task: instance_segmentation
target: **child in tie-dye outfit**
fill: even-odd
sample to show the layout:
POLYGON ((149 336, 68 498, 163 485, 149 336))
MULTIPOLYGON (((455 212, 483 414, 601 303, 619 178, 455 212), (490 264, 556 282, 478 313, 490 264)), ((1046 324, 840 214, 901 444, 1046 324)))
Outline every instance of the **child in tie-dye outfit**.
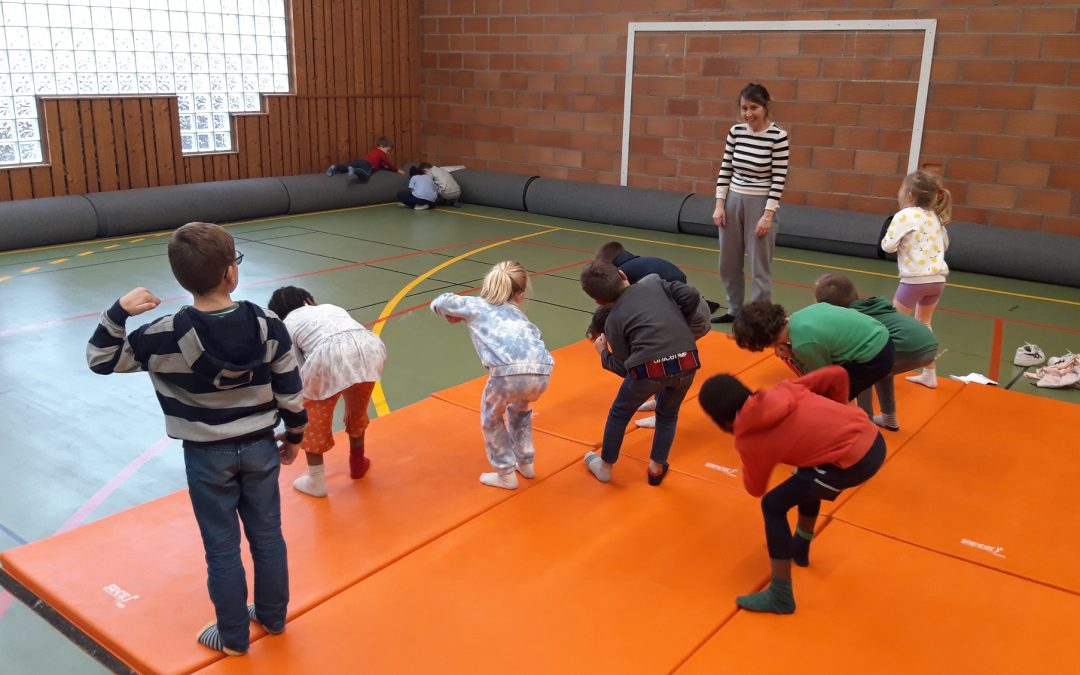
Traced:
POLYGON ((483 365, 490 374, 482 396, 481 421, 488 459, 496 471, 480 474, 481 484, 508 489, 517 489, 518 483, 515 470, 527 479, 535 476, 530 404, 538 400, 547 387, 555 361, 544 344, 540 330, 530 322, 520 307, 528 286, 527 272, 519 262, 506 261, 496 264, 484 279, 479 298, 446 293, 436 298, 431 304, 432 311, 452 323, 465 322, 469 328, 471 338, 483 365))

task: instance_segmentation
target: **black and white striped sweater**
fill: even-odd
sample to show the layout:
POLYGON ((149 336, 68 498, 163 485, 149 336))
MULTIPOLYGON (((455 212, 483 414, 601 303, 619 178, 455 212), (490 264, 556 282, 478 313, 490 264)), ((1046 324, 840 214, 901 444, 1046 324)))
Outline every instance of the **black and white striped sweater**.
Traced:
POLYGON ((748 195, 768 195, 766 210, 777 210, 786 181, 789 158, 788 134, 773 122, 761 132, 753 132, 745 122, 730 127, 720 170, 717 178, 716 199, 726 199, 729 190, 748 195))

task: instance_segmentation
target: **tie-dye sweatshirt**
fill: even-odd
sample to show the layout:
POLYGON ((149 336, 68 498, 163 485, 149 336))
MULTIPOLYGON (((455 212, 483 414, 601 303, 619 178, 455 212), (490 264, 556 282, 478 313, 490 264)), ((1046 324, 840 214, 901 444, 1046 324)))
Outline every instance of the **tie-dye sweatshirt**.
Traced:
POLYGON ((518 306, 510 302, 494 306, 482 298, 444 293, 431 302, 431 310, 443 318, 454 317, 465 321, 469 329, 471 338, 483 366, 494 376, 529 374, 547 375, 552 372, 554 360, 544 343, 540 330, 532 323, 518 306))

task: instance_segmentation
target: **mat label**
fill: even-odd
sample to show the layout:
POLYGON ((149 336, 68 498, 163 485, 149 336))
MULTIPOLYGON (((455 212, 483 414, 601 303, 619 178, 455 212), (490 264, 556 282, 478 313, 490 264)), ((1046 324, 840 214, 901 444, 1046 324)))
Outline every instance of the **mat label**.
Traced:
POLYGON ((712 463, 706 463, 705 467, 722 473, 730 477, 734 478, 738 477, 738 469, 728 467, 712 463))
POLYGON ((1004 547, 988 545, 964 538, 961 540, 961 544, 967 546, 987 552, 997 557, 1004 559, 1007 557, 1004 554, 1004 547))
POLYGON ((131 602, 139 598, 139 595, 129 593, 115 584, 110 584, 102 589, 104 592, 114 598, 116 606, 120 608, 125 608, 126 604, 125 603, 131 602))

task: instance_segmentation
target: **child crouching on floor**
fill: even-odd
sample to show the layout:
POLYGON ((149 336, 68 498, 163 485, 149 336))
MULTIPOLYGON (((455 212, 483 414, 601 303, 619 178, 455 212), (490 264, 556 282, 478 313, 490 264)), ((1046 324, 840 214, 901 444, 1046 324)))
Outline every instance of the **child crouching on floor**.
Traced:
POLYGON ((315 497, 326 497, 324 453, 333 447, 332 418, 338 399, 344 397, 346 430, 350 441, 350 476, 354 479, 363 478, 370 466, 370 459, 365 456, 365 431, 369 423, 367 410, 376 382, 381 376, 386 358, 386 349, 379 337, 353 319, 345 309, 331 304, 317 304, 311 294, 302 288, 287 286, 275 290, 267 306, 283 320, 292 338, 303 381, 304 404, 310 422, 301 447, 307 459, 308 473, 293 482, 294 489, 315 497))
POLYGON ((528 480, 535 477, 531 403, 536 402, 547 388, 555 361, 544 343, 540 330, 530 321, 520 307, 528 288, 528 274, 519 262, 505 261, 495 265, 485 277, 478 298, 446 292, 431 302, 431 311, 453 323, 466 322, 471 338, 483 365, 490 372, 481 403, 481 423, 488 459, 495 471, 480 474, 480 482, 485 485, 516 490, 518 483, 515 470, 528 480))
POLYGON ((804 567, 809 565, 809 550, 822 500, 834 501, 843 490, 862 484, 876 473, 886 458, 886 445, 877 428, 861 410, 848 406, 849 375, 841 366, 826 366, 796 380, 787 380, 767 390, 752 392, 733 375, 716 375, 705 382, 698 397, 703 409, 722 430, 735 435, 735 448, 741 457, 744 487, 751 496, 762 497, 767 546, 771 563, 771 583, 765 590, 736 598, 738 606, 751 611, 791 614, 796 610, 791 581, 791 562, 804 567), (766 493, 769 479, 774 467, 781 463, 798 467, 790 478, 766 493), (788 510, 798 507, 798 523, 794 537, 787 521, 788 510))

